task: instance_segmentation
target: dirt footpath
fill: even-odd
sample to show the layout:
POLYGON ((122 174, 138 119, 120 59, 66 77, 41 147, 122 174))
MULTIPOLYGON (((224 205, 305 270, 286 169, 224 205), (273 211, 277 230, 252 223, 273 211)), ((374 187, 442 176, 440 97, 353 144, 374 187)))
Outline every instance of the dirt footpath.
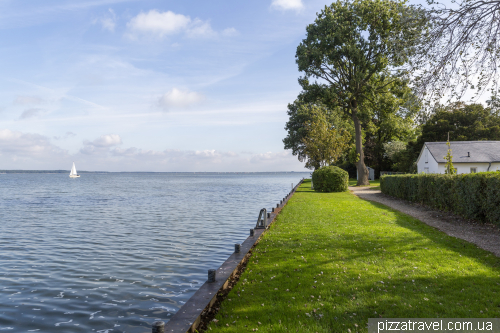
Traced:
POLYGON ((468 220, 453 214, 431 209, 427 207, 395 198, 382 194, 380 190, 373 190, 369 187, 349 187, 349 190, 362 199, 377 202, 411 216, 454 237, 462 239, 474 244, 481 248, 491 252, 500 258, 500 230, 496 225, 480 223, 476 221, 468 220))

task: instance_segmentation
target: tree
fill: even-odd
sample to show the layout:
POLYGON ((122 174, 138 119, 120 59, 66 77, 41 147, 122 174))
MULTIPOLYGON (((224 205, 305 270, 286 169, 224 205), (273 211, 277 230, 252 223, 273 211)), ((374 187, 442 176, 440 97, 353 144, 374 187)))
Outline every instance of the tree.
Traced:
POLYGON ((346 129, 331 127, 328 122, 326 117, 323 113, 317 112, 313 116, 310 122, 305 124, 308 135, 302 139, 304 146, 303 154, 307 157, 306 167, 312 169, 318 169, 318 167, 329 166, 338 160, 345 152, 349 146, 351 135, 346 129))
POLYGON ((447 155, 443 158, 447 161, 445 165, 445 174, 456 174, 457 171, 453 164, 452 159, 453 158, 452 153, 451 145, 448 137, 447 146, 448 146, 447 155))
POLYGON ((377 94, 390 92, 391 83, 396 81, 403 82, 402 75, 407 72, 397 69, 406 62, 414 50, 415 43, 418 39, 424 21, 420 11, 405 5, 401 0, 356 0, 352 1, 338 0, 320 12, 315 22, 306 28, 307 36, 297 48, 296 59, 299 70, 306 74, 298 80, 304 90, 301 95, 304 100, 312 102, 319 101, 327 107, 332 109, 339 108, 352 120, 355 131, 356 151, 359 157, 356 167, 358 171, 358 185, 368 185, 368 171, 365 165, 365 158, 362 143, 362 122, 370 119, 369 109, 368 105, 377 94), (310 82, 310 77, 319 81, 310 82), (392 75, 386 75, 390 69, 392 75))
POLYGON ((371 119, 363 125, 365 141, 364 147, 365 153, 365 163, 375 169, 375 174, 377 177, 382 170, 392 170, 392 164, 391 160, 387 155, 384 145, 391 142, 407 142, 416 138, 416 128, 414 120, 420 108, 420 104, 406 84, 393 82, 388 92, 384 93, 380 93, 373 98, 373 102, 367 105, 370 109, 371 119))
MULTIPOLYGON (((291 149, 293 155, 296 155, 301 162, 309 160, 305 150, 306 147, 303 140, 308 136, 309 132, 307 124, 311 122, 315 114, 323 114, 330 127, 335 128, 343 128, 352 133, 354 132, 351 125, 349 123, 338 109, 331 110, 320 104, 307 103, 302 100, 298 99, 292 103, 288 104, 288 110, 287 112, 289 119, 285 127, 287 131, 287 135, 283 140, 285 150, 286 149, 291 149)), ((320 164, 311 164, 310 166, 315 169, 319 168, 320 164)))
POLYGON ((391 141, 393 142, 388 142, 383 144, 385 154, 388 158, 392 160, 396 155, 402 151, 406 150, 406 145, 408 145, 404 142, 398 141, 391 141))
POLYGON ((419 49, 412 61, 412 66, 415 71, 416 83, 415 87, 420 96, 427 96, 428 101, 438 100, 447 93, 452 93, 448 102, 453 98, 460 99, 469 88, 476 90, 476 98, 492 83, 496 88, 500 51, 500 1, 461 0, 458 9, 454 0, 449 8, 443 3, 432 0, 426 0, 431 7, 426 11, 430 28, 424 31, 419 49), (478 80, 474 84, 473 79, 478 80))
POLYGON ((436 112, 422 127, 422 135, 418 138, 418 142, 422 145, 426 142, 438 142, 447 140, 447 133, 450 133, 451 137, 456 141, 500 140, 500 117, 492 112, 490 108, 485 108, 480 104, 468 104, 457 102, 444 107, 439 107, 436 112))
MULTIPOLYGON (((438 106, 435 112, 421 127, 421 133, 416 141, 408 143, 405 153, 408 156, 402 156, 398 154, 397 158, 405 162, 401 164, 403 169, 410 166, 416 161, 425 142, 440 142, 447 141, 447 132, 456 141, 500 140, 500 116, 497 110, 489 107, 487 108, 480 104, 466 104, 462 102, 458 102, 445 106, 438 106)), ((407 170, 397 170, 400 171, 409 171, 407 170)))

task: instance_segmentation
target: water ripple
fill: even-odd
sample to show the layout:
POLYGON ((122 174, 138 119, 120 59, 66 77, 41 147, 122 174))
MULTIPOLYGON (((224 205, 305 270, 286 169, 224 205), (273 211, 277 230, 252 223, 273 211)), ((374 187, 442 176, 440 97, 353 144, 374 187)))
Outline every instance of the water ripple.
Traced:
POLYGON ((249 228, 253 227, 261 207, 272 208, 290 189, 290 184, 308 175, 295 173, 259 174, 84 174, 78 179, 71 179, 65 174, 0 174, 0 291, 0 331, 13 332, 146 332, 155 319, 168 320, 205 281, 208 269, 218 267, 234 250, 234 244, 242 242, 247 237, 249 228))

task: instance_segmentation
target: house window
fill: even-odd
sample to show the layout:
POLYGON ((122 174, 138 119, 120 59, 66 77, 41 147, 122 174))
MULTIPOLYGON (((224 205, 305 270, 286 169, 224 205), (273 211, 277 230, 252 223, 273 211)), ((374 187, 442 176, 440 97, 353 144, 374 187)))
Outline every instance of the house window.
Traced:
POLYGON ((427 167, 425 167, 424 170, 425 173, 429 173, 429 168, 427 167))
POLYGON ((477 173, 477 167, 471 167, 470 169, 470 173, 477 173))

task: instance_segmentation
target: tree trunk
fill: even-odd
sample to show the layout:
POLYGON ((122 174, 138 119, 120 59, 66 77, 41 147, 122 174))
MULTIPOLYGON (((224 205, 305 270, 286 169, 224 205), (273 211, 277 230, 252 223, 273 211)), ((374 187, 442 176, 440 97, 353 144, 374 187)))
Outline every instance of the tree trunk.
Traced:
POLYGON ((355 139, 356 151, 359 157, 357 164, 356 162, 357 171, 358 175, 357 186, 364 185, 369 185, 369 175, 368 170, 364 162, 364 154, 362 142, 362 130, 360 121, 357 116, 356 112, 352 112, 352 118, 354 123, 355 133, 355 139))

